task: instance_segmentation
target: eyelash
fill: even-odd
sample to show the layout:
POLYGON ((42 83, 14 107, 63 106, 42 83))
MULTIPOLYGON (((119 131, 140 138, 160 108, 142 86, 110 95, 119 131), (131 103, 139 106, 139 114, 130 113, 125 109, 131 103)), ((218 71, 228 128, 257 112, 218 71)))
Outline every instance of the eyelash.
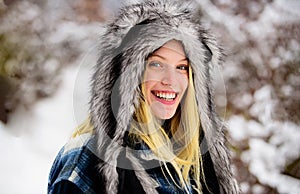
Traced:
POLYGON ((190 68, 186 65, 182 65, 175 67, 180 70, 187 71, 188 71, 188 68, 190 68))

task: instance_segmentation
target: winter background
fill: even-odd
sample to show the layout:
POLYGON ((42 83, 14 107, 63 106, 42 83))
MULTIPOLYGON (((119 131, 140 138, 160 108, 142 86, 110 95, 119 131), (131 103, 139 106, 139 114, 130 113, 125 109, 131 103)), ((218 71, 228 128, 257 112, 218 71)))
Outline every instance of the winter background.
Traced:
MULTIPOLYGON (((0 194, 38 194, 47 192, 48 175, 53 161, 58 151, 70 137, 74 128, 87 116, 89 79, 92 67, 97 61, 97 40, 102 29, 102 23, 112 16, 121 4, 118 0, 54 0, 50 1, 32 0, 0 0, 0 160, 0 194)), ((215 87, 217 110, 228 127, 226 133, 229 141, 228 145, 233 155, 233 169, 243 192, 259 194, 269 193, 296 194, 300 193, 300 11, 300 1, 296 0, 199 0, 198 6, 203 24, 213 32, 223 47, 226 55, 223 65, 215 68, 216 72, 215 87)))

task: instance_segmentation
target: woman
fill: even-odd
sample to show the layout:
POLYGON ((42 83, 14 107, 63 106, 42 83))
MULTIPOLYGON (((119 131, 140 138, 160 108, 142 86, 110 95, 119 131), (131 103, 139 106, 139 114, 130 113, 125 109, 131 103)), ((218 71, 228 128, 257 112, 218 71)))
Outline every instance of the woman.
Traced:
POLYGON ((189 9, 187 4, 164 1, 146 1, 146 2, 125 7, 114 21, 107 25, 106 31, 101 37, 101 48, 99 58, 92 81, 92 92, 90 104, 90 117, 77 129, 73 139, 65 145, 58 155, 51 170, 48 187, 48 193, 200 193, 239 193, 239 189, 230 169, 230 162, 222 125, 215 113, 212 97, 210 70, 211 66, 219 63, 221 53, 213 38, 202 28, 196 13, 189 9))

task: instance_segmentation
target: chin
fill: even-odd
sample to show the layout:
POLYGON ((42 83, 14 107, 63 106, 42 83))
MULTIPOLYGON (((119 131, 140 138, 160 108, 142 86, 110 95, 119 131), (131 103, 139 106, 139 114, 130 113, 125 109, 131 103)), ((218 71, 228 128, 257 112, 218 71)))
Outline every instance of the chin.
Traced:
POLYGON ((165 120, 170 119, 175 115, 175 111, 170 111, 164 112, 160 110, 156 111, 154 110, 153 112, 156 118, 157 117, 158 119, 165 120))

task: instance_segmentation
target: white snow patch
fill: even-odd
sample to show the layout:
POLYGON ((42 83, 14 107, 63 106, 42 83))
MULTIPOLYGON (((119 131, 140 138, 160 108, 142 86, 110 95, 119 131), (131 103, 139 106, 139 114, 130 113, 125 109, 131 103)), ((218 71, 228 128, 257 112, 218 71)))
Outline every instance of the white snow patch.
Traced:
POLYGON ((48 177, 52 163, 59 150, 69 138, 73 130, 77 124, 73 115, 73 106, 72 102, 73 96, 73 87, 77 69, 73 68, 65 69, 63 82, 59 89, 52 98, 48 98, 40 101, 28 110, 23 107, 19 107, 10 118, 10 122, 6 125, 1 123, 0 128, 0 150, 1 154, 0 167, 1 174, 0 179, 1 184, 0 193, 10 194, 37 193, 46 193, 48 177))

